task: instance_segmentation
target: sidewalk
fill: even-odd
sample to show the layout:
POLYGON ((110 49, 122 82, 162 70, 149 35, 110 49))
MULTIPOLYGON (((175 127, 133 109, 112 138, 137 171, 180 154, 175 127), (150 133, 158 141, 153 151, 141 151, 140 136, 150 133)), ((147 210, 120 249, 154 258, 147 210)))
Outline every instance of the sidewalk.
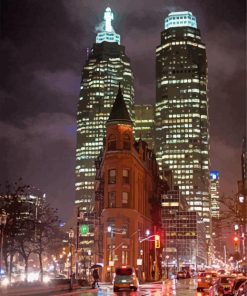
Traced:
MULTIPOLYGON (((69 292, 69 286, 68 284, 58 285, 49 285, 45 284, 41 285, 42 284, 36 284, 38 285, 26 286, 22 286, 4 287, 0 287, 0 295, 13 296, 19 296, 44 295, 55 295, 56 293, 63 292, 69 292)), ((76 284, 73 285, 73 290, 79 290, 90 289, 90 287, 82 287, 76 284)))

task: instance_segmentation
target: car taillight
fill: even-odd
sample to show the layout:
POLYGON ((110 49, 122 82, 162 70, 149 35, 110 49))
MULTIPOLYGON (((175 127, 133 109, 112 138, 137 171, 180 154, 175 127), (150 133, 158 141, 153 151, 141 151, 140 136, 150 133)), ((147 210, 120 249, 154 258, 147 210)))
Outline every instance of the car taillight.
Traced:
POLYGON ((203 280, 199 278, 198 281, 199 282, 201 282, 203 280))

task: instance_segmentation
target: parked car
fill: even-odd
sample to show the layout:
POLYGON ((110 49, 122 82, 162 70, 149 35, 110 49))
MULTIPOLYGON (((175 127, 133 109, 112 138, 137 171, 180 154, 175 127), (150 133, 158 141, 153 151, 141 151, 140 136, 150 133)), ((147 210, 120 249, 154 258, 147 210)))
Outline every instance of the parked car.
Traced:
POLYGON ((117 267, 115 270, 115 275, 113 283, 113 288, 114 292, 118 291, 120 289, 131 289, 135 291, 138 289, 139 283, 139 282, 134 269, 133 267, 121 266, 123 267, 117 267))
POLYGON ((177 273, 177 279, 185 279, 186 277, 186 272, 184 271, 180 271, 178 272, 177 273))

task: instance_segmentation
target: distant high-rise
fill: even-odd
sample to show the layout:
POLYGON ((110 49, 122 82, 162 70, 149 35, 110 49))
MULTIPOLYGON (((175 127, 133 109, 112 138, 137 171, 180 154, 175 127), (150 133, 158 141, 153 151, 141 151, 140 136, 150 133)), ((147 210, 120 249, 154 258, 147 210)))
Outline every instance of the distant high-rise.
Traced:
POLYGON ((145 104, 141 105, 136 104, 135 107, 135 127, 134 131, 136 140, 137 139, 141 139, 147 143, 149 148, 152 149, 154 148, 154 105, 149 104, 145 104))
POLYGON ((207 238, 210 238, 210 206, 209 183, 209 128, 208 109, 207 86, 207 62, 205 46, 201 39, 200 32, 197 28, 197 24, 196 19, 191 12, 184 11, 182 12, 172 12, 165 19, 163 32, 161 34, 161 43, 156 50, 156 105, 155 112, 156 154, 159 165, 163 170, 172 169, 173 175, 174 185, 178 185, 182 195, 185 196, 191 210, 193 210, 199 213, 206 225, 207 238))
POLYGON ((214 218, 219 218, 220 212, 219 213, 220 208, 219 199, 219 172, 217 171, 210 171, 210 186, 211 204, 211 217, 214 218))
POLYGON ((111 24, 113 18, 113 14, 108 6, 105 11, 104 16, 104 29, 96 35, 96 42, 90 52, 82 72, 81 88, 77 114, 77 138, 76 161, 76 204, 80 205, 81 211, 89 212, 93 209, 94 201, 95 160, 103 146, 103 140, 105 136, 105 124, 108 118, 118 90, 120 82, 124 99, 132 120, 134 112, 133 108, 134 100, 133 75, 128 58, 125 53, 125 47, 120 44, 120 35, 116 34, 111 24))

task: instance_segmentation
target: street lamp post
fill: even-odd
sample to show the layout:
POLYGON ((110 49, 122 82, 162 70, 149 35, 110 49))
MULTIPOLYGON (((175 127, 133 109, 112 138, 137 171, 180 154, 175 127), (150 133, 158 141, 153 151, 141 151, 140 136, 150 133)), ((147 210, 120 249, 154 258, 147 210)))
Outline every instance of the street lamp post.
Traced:
POLYGON ((243 194, 239 194, 239 199, 240 209, 242 213, 241 218, 242 222, 241 224, 242 230, 241 234, 242 246, 242 254, 243 258, 245 254, 245 260, 244 264, 245 272, 247 271, 247 263, 246 259, 247 245, 247 224, 246 226, 247 220, 247 201, 247 197, 245 193, 245 185, 243 181, 243 194))
POLYGON ((92 253, 91 250, 88 250, 89 262, 89 269, 88 267, 89 276, 88 277, 90 283, 90 279, 91 275, 90 273, 91 263, 91 257, 92 253))
POLYGON ((169 277, 168 272, 169 274, 169 268, 168 263, 169 257, 167 254, 165 258, 166 258, 166 266, 167 280, 169 277))
POLYGON ((112 282, 112 267, 114 263, 113 254, 113 230, 111 226, 109 226, 108 225, 107 230, 110 234, 110 258, 109 262, 110 270, 110 276, 112 282))
POLYGON ((143 267, 143 251, 144 250, 140 249, 140 257, 141 261, 140 264, 141 262, 140 269, 140 281, 143 282, 143 280, 144 280, 142 275, 143 267))
POLYGON ((7 214, 4 212, 3 211, 0 215, 0 220, 1 236, 1 243, 0 260, 0 280, 2 277, 2 264, 3 252, 3 248, 4 232, 4 228, 6 224, 7 220, 7 214))
MULTIPOLYGON (((148 241, 147 249, 148 251, 147 266, 147 270, 148 274, 147 275, 148 279, 150 279, 150 271, 151 273, 150 268, 150 248, 149 239, 148 241)), ((146 237, 149 237, 150 235, 150 231, 148 228, 145 232, 146 237)))
POLYGON ((72 278, 73 270, 73 265, 72 267, 73 262, 73 258, 72 254, 73 248, 74 230, 71 228, 70 227, 69 234, 69 240, 70 256, 70 287, 69 287, 71 291, 73 288, 73 276, 72 278))

